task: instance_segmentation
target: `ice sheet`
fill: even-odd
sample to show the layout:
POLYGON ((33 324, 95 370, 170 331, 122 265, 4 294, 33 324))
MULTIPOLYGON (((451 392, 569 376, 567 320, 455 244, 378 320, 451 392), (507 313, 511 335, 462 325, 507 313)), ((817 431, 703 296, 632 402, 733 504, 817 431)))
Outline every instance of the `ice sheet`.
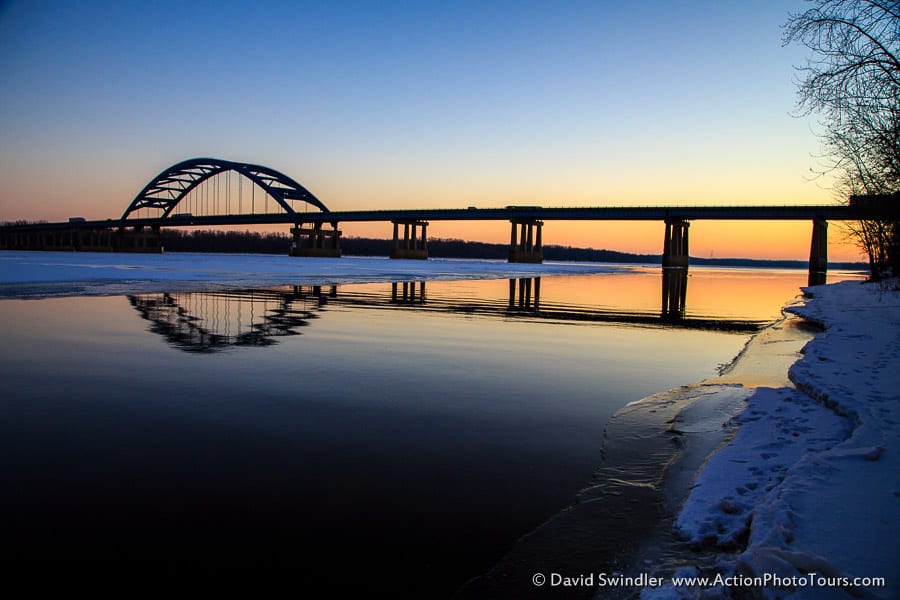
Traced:
POLYGON ((270 285, 326 285, 391 281, 509 278, 521 278, 554 275, 620 272, 629 268, 617 265, 567 263, 511 264, 504 261, 438 259, 420 260, 395 260, 367 257, 319 258, 298 258, 276 255, 183 253, 147 254, 50 252, 12 252, 0 252, 0 297, 28 297, 58 295, 103 295, 145 292, 260 287, 270 285))

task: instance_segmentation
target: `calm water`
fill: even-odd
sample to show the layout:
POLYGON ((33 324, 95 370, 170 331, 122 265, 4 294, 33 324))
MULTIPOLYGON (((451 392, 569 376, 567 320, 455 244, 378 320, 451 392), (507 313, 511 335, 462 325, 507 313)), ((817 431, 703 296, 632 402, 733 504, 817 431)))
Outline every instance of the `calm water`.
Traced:
POLYGON ((179 569, 202 575, 227 568, 248 574, 294 577, 352 574, 368 590, 427 590, 427 597, 445 597, 469 578, 487 570, 521 536, 569 504, 599 464, 605 421, 628 401, 711 376, 738 353, 756 325, 773 320, 805 281, 806 273, 693 269, 687 283, 686 308, 661 321, 662 282, 658 268, 616 274, 515 280, 349 285, 332 288, 277 288, 224 293, 184 293, 0 301, 2 400, 0 404, 0 529, 7 550, 14 548, 26 568, 50 560, 100 576, 110 566, 139 574, 179 569))

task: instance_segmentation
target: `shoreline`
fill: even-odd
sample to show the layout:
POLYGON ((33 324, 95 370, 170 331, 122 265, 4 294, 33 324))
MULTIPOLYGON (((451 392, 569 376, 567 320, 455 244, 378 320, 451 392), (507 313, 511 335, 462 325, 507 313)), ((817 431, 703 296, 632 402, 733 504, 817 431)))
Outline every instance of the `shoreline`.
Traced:
MULTIPOLYGON (((664 513, 651 534, 646 537, 623 571, 624 575, 637 578, 644 574, 656 577, 669 577, 687 564, 701 564, 713 569, 719 553, 688 545, 673 532, 673 527, 693 487, 695 480, 714 456, 733 442, 739 427, 735 421, 748 407, 754 396, 762 389, 795 389, 788 375, 790 367, 802 357, 803 348, 813 339, 818 327, 811 322, 789 312, 789 307, 798 305, 795 299, 783 306, 784 317, 752 336, 739 355, 715 377, 683 387, 683 394, 664 393, 636 402, 636 410, 651 414, 659 404, 674 403, 674 407, 665 413, 675 415, 659 424, 671 437, 677 449, 660 474, 659 484, 664 513)), ((634 598, 642 588, 622 586, 606 598, 634 598)))
MULTIPOLYGON (((818 330, 786 372, 787 385, 760 386, 747 399, 746 408, 722 426, 732 431, 731 439, 704 461, 663 538, 673 543, 672 556, 644 555, 634 571, 664 575, 662 583, 633 590, 630 596, 650 600, 697 598, 895 598, 900 590, 895 574, 900 564, 895 542, 900 532, 900 487, 897 480, 900 431, 896 367, 900 362, 900 295, 896 280, 881 285, 847 282, 805 289, 805 302, 786 307, 784 311, 814 324, 818 330)), ((738 365, 752 370, 753 360, 738 365)))
MULTIPOLYGON (((535 573, 556 574, 575 579, 603 572, 633 574, 651 570, 647 560, 671 559, 671 543, 666 544, 667 552, 651 551, 668 532, 693 479, 710 455, 730 441, 733 431, 722 426, 744 409, 747 400, 760 386, 790 385, 786 373, 812 335, 801 318, 784 312, 796 299, 783 306, 783 317, 752 335, 739 354, 714 377, 666 391, 630 403, 615 413, 604 426, 601 462, 590 483, 577 494, 574 503, 519 539, 512 549, 488 572, 469 581, 454 598, 591 598, 595 592, 590 586, 553 588, 549 586, 536 587, 531 581, 535 573)), ((631 597, 638 591, 633 588, 603 589, 604 597, 631 597)))

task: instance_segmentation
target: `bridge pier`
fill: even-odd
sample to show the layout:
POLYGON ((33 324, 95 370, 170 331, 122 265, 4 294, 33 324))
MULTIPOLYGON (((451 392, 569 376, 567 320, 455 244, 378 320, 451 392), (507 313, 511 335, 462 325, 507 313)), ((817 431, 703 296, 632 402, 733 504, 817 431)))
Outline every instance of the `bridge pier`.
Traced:
POLYGON ((681 219, 665 219, 665 235, 662 259, 662 268, 673 267, 687 268, 689 265, 689 243, 688 234, 690 223, 681 219))
MULTIPOLYGON (((114 239, 113 232, 108 229, 89 229, 87 230, 78 230, 73 232, 75 250, 79 251, 98 252, 111 252, 114 248, 114 239)), ((159 240, 156 245, 160 250, 152 249, 151 252, 161 251, 161 235, 159 235, 159 240)), ((46 236, 42 236, 45 243, 46 241, 46 236)))
POLYGON ((118 232, 116 248, 117 252, 152 253, 161 253, 165 250, 162 245, 162 239, 160 227, 156 225, 146 229, 142 226, 138 226, 130 231, 122 229, 118 232))
POLYGON ((814 219, 813 224, 809 265, 808 286, 825 285, 827 277, 827 234, 828 222, 824 219, 814 219))
POLYGON ((393 242, 390 259, 411 259, 424 260, 428 258, 427 237, 427 230, 428 222, 420 220, 393 220, 393 242), (399 228, 402 224, 403 228, 403 237, 400 239, 399 228))
POLYGON ((304 228, 302 222, 289 230, 293 236, 292 246, 288 255, 298 257, 326 257, 339 258, 342 254, 340 242, 341 231, 337 227, 337 223, 332 223, 332 229, 323 229, 323 223, 319 222, 313 224, 312 228, 304 228))
POLYGON ((543 262, 542 251, 542 230, 543 222, 536 219, 511 219, 511 227, 510 248, 508 262, 513 263, 532 263, 539 264, 543 262))

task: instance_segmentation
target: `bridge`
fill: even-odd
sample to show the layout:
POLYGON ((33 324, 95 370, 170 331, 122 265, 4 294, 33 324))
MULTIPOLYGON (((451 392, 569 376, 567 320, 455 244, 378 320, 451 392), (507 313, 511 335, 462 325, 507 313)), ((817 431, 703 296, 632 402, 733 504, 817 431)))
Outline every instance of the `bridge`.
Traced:
POLYGON ((391 259, 427 259, 427 227, 431 221, 504 221, 510 224, 509 262, 542 262, 543 230, 546 221, 662 221, 665 229, 661 266, 687 268, 689 261, 689 222, 697 220, 805 220, 813 223, 809 266, 810 284, 824 282, 827 265, 827 222, 897 217, 897 202, 852 202, 848 205, 800 206, 565 207, 509 206, 502 208, 478 208, 333 211, 296 180, 269 167, 212 158, 196 158, 180 162, 159 173, 137 195, 118 219, 93 220, 73 216, 64 222, 10 224, 0 227, 0 249, 162 252, 161 227, 207 227, 233 225, 289 224, 293 238, 291 256, 341 257, 339 223, 380 222, 392 224, 393 245, 391 259))

